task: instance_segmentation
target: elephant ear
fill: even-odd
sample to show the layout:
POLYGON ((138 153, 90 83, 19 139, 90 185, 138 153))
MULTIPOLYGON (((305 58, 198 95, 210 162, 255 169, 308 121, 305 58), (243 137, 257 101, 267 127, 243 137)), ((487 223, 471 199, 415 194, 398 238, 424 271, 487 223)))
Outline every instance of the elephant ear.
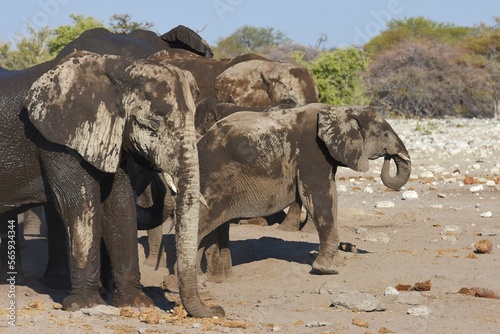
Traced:
POLYGON ((361 127, 356 118, 356 112, 352 109, 344 107, 330 107, 319 111, 318 116, 318 135, 320 139, 324 141, 332 157, 339 162, 356 171, 365 172, 369 170, 368 162, 368 158, 365 152, 365 143, 361 127))
POLYGON ((108 55, 104 56, 86 52, 78 52, 70 55, 61 63, 53 69, 43 75, 33 83, 26 97, 25 104, 31 122, 47 140, 74 149, 88 162, 98 169, 104 172, 116 172, 119 162, 126 116, 121 104, 121 99, 117 93, 121 84, 120 78, 123 74, 130 61, 122 57, 108 55))

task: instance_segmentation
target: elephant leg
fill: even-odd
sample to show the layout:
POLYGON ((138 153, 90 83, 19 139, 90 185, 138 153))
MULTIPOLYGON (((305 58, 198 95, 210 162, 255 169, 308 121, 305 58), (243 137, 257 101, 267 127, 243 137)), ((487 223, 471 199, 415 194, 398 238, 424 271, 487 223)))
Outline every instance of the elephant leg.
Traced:
POLYGON ((218 242, 218 231, 219 227, 206 236, 204 242, 205 250, 204 252, 206 260, 206 272, 207 280, 211 282, 215 282, 219 283, 223 282, 225 278, 224 271, 224 266, 220 254, 218 242))
POLYGON ((14 214, 6 214, 0 215, 0 284, 5 284, 9 282, 6 280, 14 276, 17 283, 19 283, 18 280, 23 278, 23 274, 20 249, 20 242, 18 218, 17 214, 13 213, 14 214))
POLYGON ((288 211, 285 218, 278 228, 281 230, 286 231, 299 231, 300 224, 301 220, 300 221, 301 213, 301 208, 299 203, 295 202, 289 206, 288 211))
POLYGON ((327 179, 331 182, 316 183, 313 187, 308 187, 303 183, 299 181, 299 186, 302 202, 311 217, 318 232, 320 244, 319 249, 319 253, 312 265, 311 273, 316 274, 339 274, 335 268, 334 263, 334 257, 337 253, 339 240, 337 222, 337 199, 336 184, 334 180, 334 174, 327 179))
POLYGON ((163 239, 163 225, 161 225, 147 231, 149 248, 149 254, 143 264, 154 267, 156 271, 161 264, 166 265, 166 258, 164 250, 163 239))
POLYGON ((222 263, 225 278, 230 278, 233 276, 232 265, 232 260, 229 245, 229 236, 230 222, 226 222, 226 223, 220 226, 217 230, 217 239, 219 247, 221 261, 222 263))
POLYGON ((232 269, 232 263, 229 245, 229 229, 230 223, 226 222, 220 226, 206 237, 206 246, 205 255, 207 263, 206 273, 208 281, 220 283, 224 281, 225 279, 233 276, 232 269))
POLYGON ((48 284, 57 286, 58 288, 69 289, 71 288, 70 281, 70 275, 68 257, 67 231, 61 219, 60 215, 52 205, 46 204, 44 208, 47 225, 48 257, 47 266, 44 273, 43 278, 49 281, 48 284))
POLYGON ((153 306, 152 300, 143 293, 140 278, 137 241, 137 234, 135 200, 128 176, 120 168, 114 175, 114 177, 110 176, 110 182, 105 182, 106 187, 105 191, 106 195, 104 202, 104 214, 102 228, 102 235, 108 251, 115 280, 116 293, 113 298, 113 304, 119 307, 127 306, 138 307, 146 307, 153 306))

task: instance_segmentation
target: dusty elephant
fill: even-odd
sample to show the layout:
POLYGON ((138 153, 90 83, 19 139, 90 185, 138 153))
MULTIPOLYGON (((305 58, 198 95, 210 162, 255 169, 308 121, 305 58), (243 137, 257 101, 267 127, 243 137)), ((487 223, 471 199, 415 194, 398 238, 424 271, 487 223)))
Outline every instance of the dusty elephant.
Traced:
POLYGON ((206 248, 207 274, 214 276, 215 280, 222 281, 226 275, 230 275, 231 262, 228 244, 229 225, 225 223, 233 219, 269 215, 297 201, 305 206, 318 232, 320 245, 320 251, 312 266, 312 273, 323 274, 337 274, 333 261, 338 246, 337 217, 337 198, 335 176, 338 166, 346 166, 354 170, 364 172, 368 170, 368 160, 385 157, 381 177, 385 185, 392 189, 398 189, 406 183, 410 175, 411 165, 408 153, 403 143, 384 118, 368 107, 334 107, 322 104, 310 104, 305 106, 284 111, 263 113, 241 112, 228 116, 214 125, 198 143, 201 189, 209 207, 201 206, 199 236, 201 249, 206 248), (395 177, 389 174, 391 160, 395 161, 397 169, 395 177), (215 230, 219 244, 212 238, 203 239, 215 230))
MULTIPOLYGON (((179 250, 179 273, 196 276, 196 245, 186 240, 197 228, 199 188, 198 163, 194 132, 194 101, 192 96, 195 84, 190 75, 172 66, 160 66, 150 61, 132 61, 123 57, 80 52, 68 57, 55 67, 48 63, 25 71, 14 72, 0 82, 4 96, 12 93, 8 104, 3 104, 0 143, 0 182, 13 191, 0 194, 0 210, 3 219, 18 209, 45 203, 56 211, 68 228, 70 242, 72 291, 62 304, 65 309, 71 310, 103 303, 97 290, 99 283, 99 244, 102 236, 110 253, 117 290, 113 300, 116 305, 152 305, 151 300, 141 291, 136 248, 136 220, 135 205, 130 182, 121 165, 123 155, 130 154, 144 157, 156 171, 162 172, 177 189, 176 204, 177 232, 183 248, 179 250)), ((215 307, 212 313, 221 315, 223 311, 215 307)), ((196 294, 188 297, 196 299, 196 294)))

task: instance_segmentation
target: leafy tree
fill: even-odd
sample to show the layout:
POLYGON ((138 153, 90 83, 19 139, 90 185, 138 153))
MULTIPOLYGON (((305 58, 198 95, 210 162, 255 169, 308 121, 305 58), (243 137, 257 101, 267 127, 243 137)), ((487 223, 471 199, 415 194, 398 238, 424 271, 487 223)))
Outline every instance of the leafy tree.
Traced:
POLYGON ((372 105, 379 108, 383 112, 393 112, 407 116, 430 117, 456 116, 469 117, 492 117, 491 109, 492 91, 487 84, 488 73, 483 69, 472 65, 465 57, 460 48, 442 43, 434 43, 430 41, 406 41, 372 58, 369 68, 365 76, 367 90, 372 96, 372 105))
POLYGON ((364 96, 364 87, 359 73, 367 68, 368 64, 368 59, 365 53, 360 49, 352 47, 348 48, 343 48, 321 53, 318 57, 309 63, 305 63, 301 58, 301 54, 295 54, 295 58, 299 64, 303 64, 309 68, 318 87, 320 102, 335 105, 347 105, 358 104, 365 105, 368 101, 364 96))
POLYGON ((49 48, 50 53, 54 55, 58 54, 66 45, 75 39, 80 36, 80 34, 87 30, 100 27, 104 27, 103 23, 91 16, 86 17, 82 15, 71 14, 70 17, 74 23, 71 25, 64 25, 57 27, 54 31, 54 36, 49 40, 47 44, 49 48))
POLYGON ((423 17, 414 17, 416 18, 394 19, 387 23, 387 29, 383 31, 378 35, 371 39, 363 48, 372 56, 396 46, 403 41, 425 41, 432 40, 439 43, 447 43, 452 45, 456 44, 468 36, 475 32, 475 28, 457 26, 452 24, 445 23, 441 23, 427 19, 423 17))
POLYGON ((11 50, 9 44, 5 43, 0 46, 0 65, 5 68, 13 70, 18 70, 34 66, 35 65, 48 60, 52 58, 46 45, 51 35, 51 31, 47 26, 37 31, 32 26, 28 26, 30 35, 26 37, 21 37, 17 40, 15 49, 11 50))
POLYGON ((140 22, 132 21, 130 14, 124 13, 126 14, 115 14, 110 17, 110 25, 109 27, 111 31, 119 33, 129 33, 135 30, 139 29, 148 30, 154 26, 154 23, 148 22, 140 22))
POLYGON ((251 52, 258 53, 268 47, 275 45, 279 45, 290 41, 286 34, 271 27, 264 28, 260 27, 254 27, 245 25, 234 32, 234 33, 227 37, 218 41, 217 45, 214 49, 216 56, 220 58, 225 57, 232 57, 251 52))

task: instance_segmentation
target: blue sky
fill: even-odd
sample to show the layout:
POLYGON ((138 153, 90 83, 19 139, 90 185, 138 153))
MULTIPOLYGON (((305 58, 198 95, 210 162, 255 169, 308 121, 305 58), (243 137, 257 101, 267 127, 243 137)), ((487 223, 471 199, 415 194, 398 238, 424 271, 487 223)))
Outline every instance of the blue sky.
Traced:
POLYGON ((95 17, 107 24, 112 14, 129 13, 135 21, 148 21, 155 24, 154 30, 159 33, 163 33, 180 24, 199 30, 205 28, 200 34, 213 46, 221 38, 226 37, 243 25, 249 25, 263 27, 272 27, 283 32, 294 41, 307 45, 313 46, 322 34, 327 36, 326 48, 344 46, 364 43, 385 28, 385 22, 389 19, 422 16, 436 21, 468 26, 472 26, 481 22, 493 24, 493 16, 500 16, 500 0, 467 1, 463 0, 448 1, 440 0, 311 0, 307 1, 289 0, 159 0, 124 1, 96 0, 19 0, 8 3, 8 10, 3 12, 0 22, 0 41, 12 41, 14 34, 25 34, 27 22, 38 28, 47 25, 52 28, 72 22, 68 16, 72 13, 95 17))

